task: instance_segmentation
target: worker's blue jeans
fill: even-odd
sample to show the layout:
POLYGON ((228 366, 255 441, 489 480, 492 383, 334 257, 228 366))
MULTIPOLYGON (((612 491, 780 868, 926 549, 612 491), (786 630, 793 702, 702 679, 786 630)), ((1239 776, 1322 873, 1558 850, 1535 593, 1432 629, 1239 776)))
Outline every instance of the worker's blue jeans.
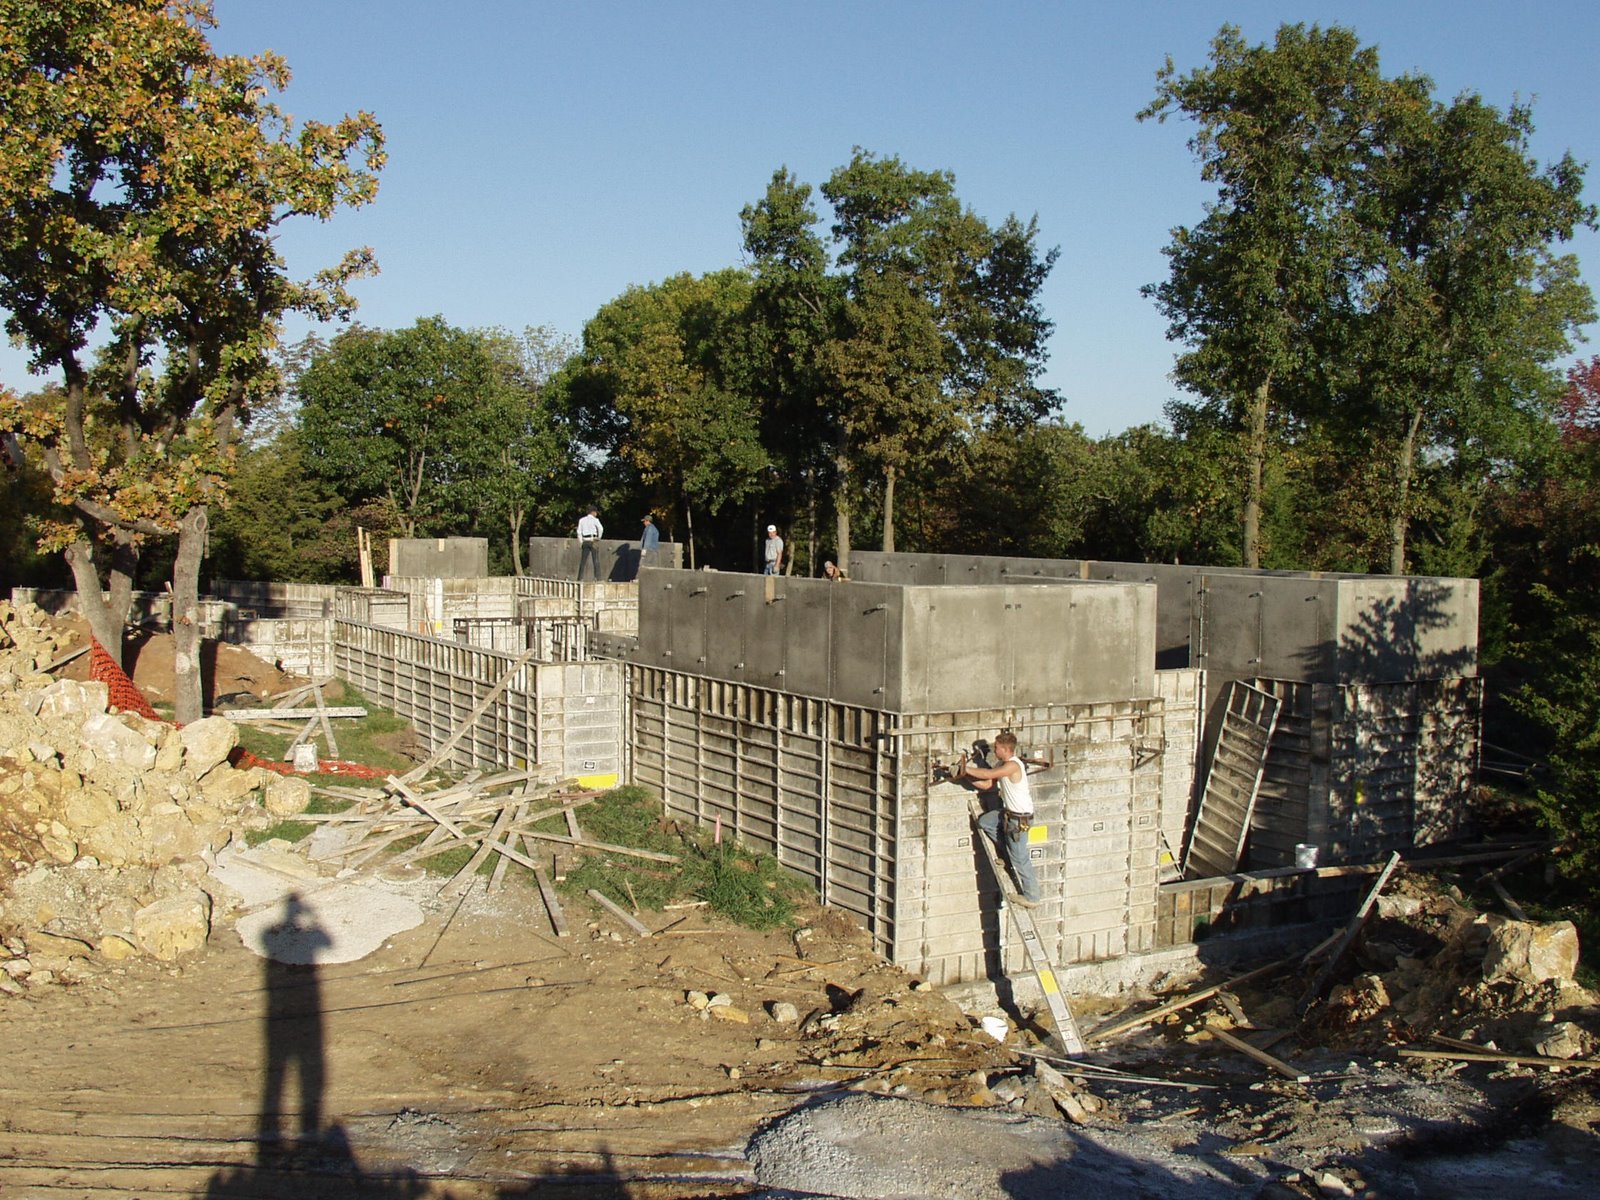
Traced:
POLYGON ((1006 822, 1005 837, 1001 838, 1002 809, 992 809, 981 814, 978 822, 980 830, 999 848, 1003 846, 1004 856, 1009 864, 1021 896, 1030 901, 1039 901, 1041 895, 1029 852, 1028 833, 1014 822, 1006 822))

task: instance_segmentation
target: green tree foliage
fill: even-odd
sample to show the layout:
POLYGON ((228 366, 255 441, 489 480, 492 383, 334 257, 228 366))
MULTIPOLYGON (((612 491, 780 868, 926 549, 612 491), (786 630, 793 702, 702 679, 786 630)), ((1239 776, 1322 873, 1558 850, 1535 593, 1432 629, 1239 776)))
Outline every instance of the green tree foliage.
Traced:
POLYGON ((208 0, 0 0, 0 305, 8 311, 7 330, 30 350, 34 367, 59 379, 63 402, 53 410, 27 409, 13 396, 0 405, 0 424, 36 440, 61 502, 75 517, 50 532, 47 543, 67 551, 86 618, 110 653, 120 655, 120 629, 135 559, 143 540, 178 535, 174 587, 178 719, 199 717, 198 580, 209 507, 223 495, 235 436, 246 412, 275 387, 272 353, 280 316, 293 309, 328 317, 353 305, 345 284, 371 268, 370 256, 359 251, 306 284, 288 279, 273 240, 277 226, 293 216, 330 217, 338 208, 372 200, 383 158, 380 128, 368 114, 299 127, 267 97, 290 78, 282 58, 217 56, 205 36, 214 21, 208 0), (102 603, 95 542, 111 545, 112 607, 102 603), (87 349, 96 336, 106 339, 97 359, 87 349))
MULTIPOLYGON (((1177 366, 1178 381, 1198 396, 1197 406, 1225 419, 1244 441, 1249 486, 1243 511, 1245 565, 1262 564, 1269 450, 1308 440, 1325 479, 1334 446, 1349 461, 1333 475, 1377 489, 1356 507, 1384 514, 1387 568, 1403 573, 1413 521, 1423 519, 1433 567, 1466 565, 1482 542, 1473 522, 1485 477, 1533 436, 1560 383, 1552 368, 1577 326, 1592 317, 1592 302, 1573 261, 1551 250, 1594 214, 1580 199, 1583 170, 1568 157, 1545 171, 1526 153, 1531 113, 1520 104, 1503 114, 1471 94, 1441 105, 1426 76, 1383 77, 1375 54, 1348 29, 1284 25, 1271 46, 1250 46, 1233 26, 1218 33, 1208 65, 1179 77, 1170 61, 1158 75, 1157 98, 1140 117, 1187 116, 1199 127, 1191 145, 1219 196, 1199 226, 1174 230, 1168 281, 1147 288, 1168 318, 1171 335, 1189 345, 1177 366)), ((1291 480, 1294 466, 1271 473, 1291 480)))
POLYGON ((380 504, 399 536, 477 531, 479 521, 493 521, 509 540, 512 559, 520 567, 520 534, 530 511, 549 490, 563 458, 565 439, 551 410, 541 397, 542 378, 552 374, 561 344, 546 331, 531 331, 520 339, 501 331, 458 330, 436 315, 397 332, 351 327, 313 355, 297 380, 297 423, 307 468, 351 505, 380 504))
POLYGON ((1037 383, 1051 326, 1037 299, 1057 253, 1038 251, 1036 225, 1010 217, 994 228, 960 204, 950 173, 921 171, 857 148, 850 162, 834 171, 820 191, 834 213, 828 241, 817 235, 810 188, 780 169, 763 198, 742 212, 746 246, 757 272, 758 346, 777 363, 771 393, 785 410, 812 408, 815 415, 796 428, 818 444, 805 486, 811 496, 827 462, 837 519, 838 558, 847 562, 851 539, 851 506, 871 476, 879 481, 884 549, 893 550, 896 481, 950 465, 977 432, 993 424, 1028 424, 1042 419, 1056 399, 1037 383))
POLYGON ((716 513, 754 491, 769 460, 760 435, 760 407, 749 385, 746 350, 752 286, 747 272, 729 269, 698 277, 682 273, 650 287, 634 287, 606 305, 584 328, 582 352, 562 382, 590 443, 630 465, 657 505, 685 518, 691 567, 695 560, 694 517, 697 511, 716 513))
POLYGON ((1506 642, 1506 661, 1497 665, 1509 688, 1513 710, 1531 724, 1548 770, 1538 781, 1536 797, 1553 831, 1566 842, 1563 869, 1592 883, 1600 839, 1600 692, 1594 685, 1600 673, 1600 357, 1571 369, 1556 423, 1559 439, 1551 455, 1515 487, 1498 488, 1492 508, 1498 566, 1486 589, 1486 619, 1493 643, 1506 642))

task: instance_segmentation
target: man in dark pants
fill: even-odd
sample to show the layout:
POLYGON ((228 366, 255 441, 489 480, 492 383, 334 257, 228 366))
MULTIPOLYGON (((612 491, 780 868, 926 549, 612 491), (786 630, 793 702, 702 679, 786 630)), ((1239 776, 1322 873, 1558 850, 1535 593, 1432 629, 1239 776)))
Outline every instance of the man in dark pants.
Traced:
POLYGON ((597 506, 591 504, 586 515, 578 520, 577 535, 580 542, 580 556, 577 573, 577 580, 582 581, 585 562, 590 563, 595 581, 600 579, 600 571, 598 553, 598 543, 603 535, 603 527, 599 519, 597 506))

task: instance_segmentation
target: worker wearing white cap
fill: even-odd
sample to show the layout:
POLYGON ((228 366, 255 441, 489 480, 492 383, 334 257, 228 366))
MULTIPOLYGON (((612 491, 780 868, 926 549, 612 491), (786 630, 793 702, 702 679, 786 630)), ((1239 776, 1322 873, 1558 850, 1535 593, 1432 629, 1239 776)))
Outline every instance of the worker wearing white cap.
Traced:
POLYGON ((764 546, 764 560, 763 575, 779 575, 784 549, 784 541, 778 534, 776 526, 768 524, 767 529, 767 534, 764 546))

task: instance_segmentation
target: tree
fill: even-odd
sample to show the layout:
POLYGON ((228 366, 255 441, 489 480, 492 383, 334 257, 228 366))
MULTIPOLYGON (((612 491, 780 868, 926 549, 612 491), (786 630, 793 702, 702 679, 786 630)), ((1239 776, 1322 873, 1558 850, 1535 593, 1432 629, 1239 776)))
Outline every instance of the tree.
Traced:
POLYGON ((993 228, 959 203, 950 173, 919 171, 858 148, 820 189, 834 212, 828 243, 816 233, 810 188, 780 169, 762 200, 742 211, 746 249, 756 263, 759 346, 774 365, 756 373, 777 382, 769 391, 787 409, 812 410, 811 419, 799 426, 814 443, 813 478, 825 462, 835 505, 839 561, 849 562, 852 501, 860 496, 869 472, 882 480, 883 547, 894 547, 895 486, 909 473, 952 461, 978 431, 993 423, 1036 423, 1056 404, 1054 395, 1036 385, 1050 328, 1037 299, 1057 252, 1038 252, 1036 225, 1010 218, 993 228))
POLYGON ((1592 294, 1579 280, 1577 261, 1551 249, 1594 221, 1595 209, 1581 201, 1584 168, 1567 155, 1545 171, 1528 154, 1532 110, 1519 103, 1503 114, 1470 93, 1446 106, 1423 98, 1420 85, 1408 103, 1386 105, 1379 133, 1388 150, 1362 177, 1357 215, 1362 239, 1359 276, 1352 278, 1354 419, 1379 432, 1393 483, 1389 495, 1389 571, 1404 573, 1419 464, 1430 458, 1455 469, 1439 472, 1455 485, 1452 509, 1477 508, 1484 480, 1537 436, 1563 386, 1554 364, 1571 349, 1572 334, 1595 315, 1592 294))
POLYGON ((501 331, 462 331, 435 315, 396 332, 355 327, 340 334, 312 358, 297 380, 298 424, 311 472, 331 483, 350 504, 381 500, 402 536, 474 526, 482 516, 502 518, 516 541, 529 501, 528 488, 546 485, 559 447, 531 377, 524 355, 538 350, 501 331))
MULTIPOLYGON (((1352 187, 1377 151, 1369 131, 1386 90, 1375 49, 1361 47, 1350 29, 1283 25, 1272 47, 1247 45, 1238 27, 1224 26, 1212 42, 1209 65, 1179 77, 1170 57, 1157 76, 1157 97, 1138 117, 1163 121, 1176 112, 1195 121, 1198 130, 1189 143, 1206 181, 1217 183, 1218 197, 1198 226, 1176 228, 1168 248, 1169 278, 1145 288, 1169 321, 1169 337, 1190 347, 1178 359, 1174 379, 1242 434, 1248 482, 1242 517, 1244 566, 1259 567, 1266 464, 1271 427, 1304 396, 1325 393, 1318 330, 1339 311, 1345 275, 1353 258, 1352 187)), ((1407 91, 1414 82, 1402 79, 1394 86, 1407 91)))
MULTIPOLYGON (((1212 44, 1211 64, 1180 78, 1169 63, 1158 75, 1158 96, 1140 117, 1190 116, 1200 128, 1192 143, 1206 179, 1218 182, 1218 200, 1197 228, 1174 231, 1169 280, 1146 289, 1168 315, 1170 334, 1191 346, 1178 361, 1177 380, 1243 431, 1250 474, 1245 516, 1245 565, 1260 565, 1265 462, 1272 437, 1289 446, 1302 430, 1381 465, 1371 472, 1354 465, 1344 475, 1373 481, 1386 515, 1389 571, 1403 573, 1410 522, 1419 512, 1419 464, 1427 464, 1454 517, 1479 509, 1472 490, 1535 432, 1560 383, 1550 367, 1594 308, 1574 262, 1551 251, 1595 215, 1580 199, 1583 170, 1567 156, 1545 171, 1526 152, 1532 116, 1521 104, 1502 114, 1472 94, 1440 105, 1426 76, 1383 77, 1372 48, 1362 48, 1349 29, 1284 25, 1272 46, 1248 46, 1234 27, 1224 27, 1212 44)), ((1476 535, 1470 521, 1438 521, 1433 560, 1458 564, 1469 559, 1476 535)))
POLYGON ((65 550, 91 630, 113 656, 118 656, 133 566, 143 541, 178 534, 173 580, 177 718, 186 722, 201 715, 197 585, 209 507, 223 496, 234 442, 245 413, 276 386, 272 356, 279 320, 289 310, 332 317, 354 305, 345 285, 372 268, 369 253, 354 252, 307 284, 289 280, 272 236, 281 223, 294 216, 330 217, 338 208, 372 200, 383 159, 381 131, 368 114, 296 127, 267 96, 288 84, 288 67, 271 52, 250 58, 214 55, 205 34, 215 20, 208 0, 0 0, 0 254, 0 297, 10 333, 28 347, 34 368, 60 377, 60 406, 27 410, 13 396, 0 411, 0 427, 21 431, 39 444, 59 501, 75 515, 49 532, 45 544, 65 550), (97 546, 107 551, 112 603, 102 602, 97 546), (105 337, 98 355, 89 357, 94 337, 105 337))
POLYGON ((752 281, 745 271, 728 269, 699 277, 681 274, 649 287, 634 287, 604 306, 584 328, 582 352, 564 386, 588 412, 604 411, 609 418, 589 427, 606 429, 604 449, 629 463, 645 486, 685 515, 691 567, 695 560, 694 515, 700 509, 714 513, 752 492, 769 461, 760 439, 759 408, 742 370, 752 281))

